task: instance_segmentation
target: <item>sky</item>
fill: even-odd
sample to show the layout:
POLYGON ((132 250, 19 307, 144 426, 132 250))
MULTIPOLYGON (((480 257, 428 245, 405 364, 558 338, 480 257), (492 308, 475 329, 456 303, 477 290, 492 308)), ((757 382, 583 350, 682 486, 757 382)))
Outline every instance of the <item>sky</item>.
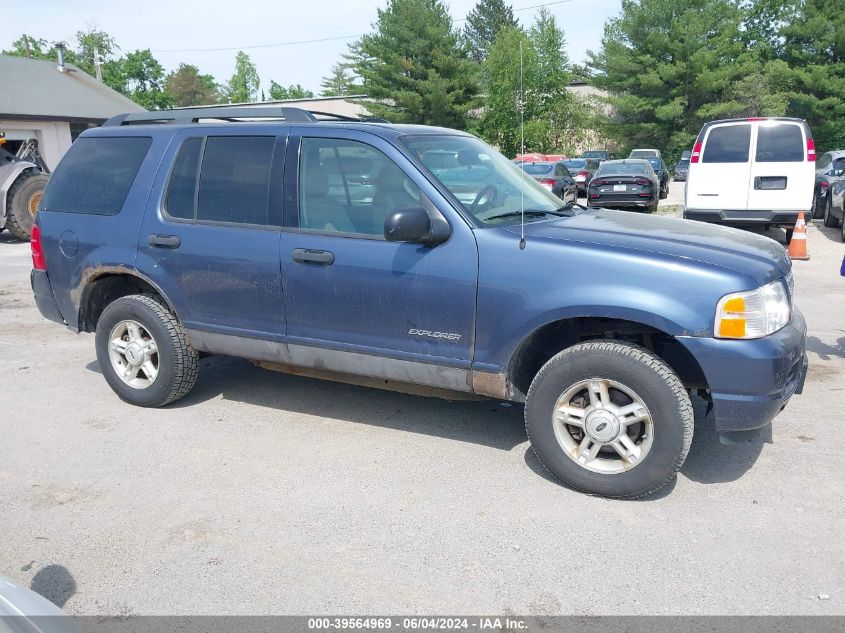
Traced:
MULTIPOLYGON (((358 36, 372 31, 379 7, 385 6, 387 0, 244 0, 141 0, 130 3, 123 0, 29 0, 25 2, 6 0, 0 50, 8 48, 22 34, 47 40, 73 42, 77 31, 91 27, 111 33, 124 53, 149 47, 168 72, 183 62, 193 64, 223 83, 233 75, 236 50, 243 49, 256 64, 263 89, 268 89, 271 79, 282 85, 298 84, 318 94, 321 80, 358 36), (319 42, 297 42, 355 36, 319 42), (286 42, 285 46, 267 46, 286 42)), ((568 54, 573 62, 583 63, 588 49, 598 50, 605 20, 619 13, 622 0, 511 0, 517 19, 525 26, 532 24, 538 5, 550 3, 548 7, 566 33, 568 54)), ((478 0, 445 0, 457 27, 463 26, 463 20, 478 0)))

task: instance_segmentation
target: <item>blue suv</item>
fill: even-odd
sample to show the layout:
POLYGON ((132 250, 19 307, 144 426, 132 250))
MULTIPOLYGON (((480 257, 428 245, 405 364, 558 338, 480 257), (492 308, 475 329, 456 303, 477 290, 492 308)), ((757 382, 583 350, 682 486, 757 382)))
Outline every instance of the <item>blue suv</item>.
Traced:
POLYGON ((589 493, 626 498, 645 496, 669 482, 684 462, 693 434, 692 394, 707 398, 719 432, 766 426, 802 387, 806 369, 804 319, 793 303, 791 264, 782 246, 767 238, 702 223, 565 204, 476 137, 449 129, 348 120, 287 108, 229 107, 122 115, 80 136, 63 159, 44 194, 33 236, 32 288, 41 313, 75 332, 95 332, 96 354, 105 379, 121 399, 138 406, 159 407, 185 396, 196 382, 200 353, 234 355, 285 372, 447 396, 457 391, 524 403, 526 428, 537 457, 565 484, 589 493))

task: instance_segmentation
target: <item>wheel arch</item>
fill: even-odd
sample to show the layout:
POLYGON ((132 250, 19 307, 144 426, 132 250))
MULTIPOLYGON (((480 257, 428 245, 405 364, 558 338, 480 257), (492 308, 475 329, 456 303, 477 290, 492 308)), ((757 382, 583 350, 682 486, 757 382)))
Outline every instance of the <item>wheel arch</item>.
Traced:
POLYGON ((514 400, 523 401, 534 378, 545 363, 562 350, 585 341, 601 339, 610 339, 635 343, 655 353, 671 367, 688 389, 707 389, 707 381, 701 366, 691 353, 666 329, 643 321, 605 316, 578 316, 559 319, 537 327, 520 342, 509 361, 506 374, 506 381, 509 394, 514 400))
POLYGON ((120 267, 113 268, 101 268, 87 277, 81 291, 78 315, 78 331, 91 332, 95 331, 97 322, 104 309, 116 299, 133 294, 153 294, 160 297, 172 314, 178 319, 172 304, 160 287, 142 273, 120 267))

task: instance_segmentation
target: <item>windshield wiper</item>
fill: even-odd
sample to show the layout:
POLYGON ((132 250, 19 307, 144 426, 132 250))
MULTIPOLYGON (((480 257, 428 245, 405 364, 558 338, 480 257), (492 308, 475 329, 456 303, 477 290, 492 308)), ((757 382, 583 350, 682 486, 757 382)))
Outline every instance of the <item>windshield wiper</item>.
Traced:
MULTIPOLYGON (((561 217, 572 217, 571 207, 566 205, 556 210, 552 211, 532 209, 523 210, 526 216, 535 217, 549 215, 561 217)), ((518 217, 522 215, 523 211, 520 210, 514 210, 489 217, 482 220, 486 222, 491 220, 508 218, 513 217, 518 217)))

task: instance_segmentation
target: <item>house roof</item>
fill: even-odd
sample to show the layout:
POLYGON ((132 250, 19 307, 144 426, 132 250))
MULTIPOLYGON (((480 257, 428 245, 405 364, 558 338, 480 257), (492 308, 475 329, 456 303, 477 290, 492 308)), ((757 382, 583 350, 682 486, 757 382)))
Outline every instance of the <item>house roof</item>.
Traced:
POLYGON ((0 89, 0 118, 39 120, 87 121, 100 122, 120 113, 145 111, 142 107, 71 64, 66 64, 67 72, 58 72, 56 62, 0 55, 0 75, 2 82, 0 89))

